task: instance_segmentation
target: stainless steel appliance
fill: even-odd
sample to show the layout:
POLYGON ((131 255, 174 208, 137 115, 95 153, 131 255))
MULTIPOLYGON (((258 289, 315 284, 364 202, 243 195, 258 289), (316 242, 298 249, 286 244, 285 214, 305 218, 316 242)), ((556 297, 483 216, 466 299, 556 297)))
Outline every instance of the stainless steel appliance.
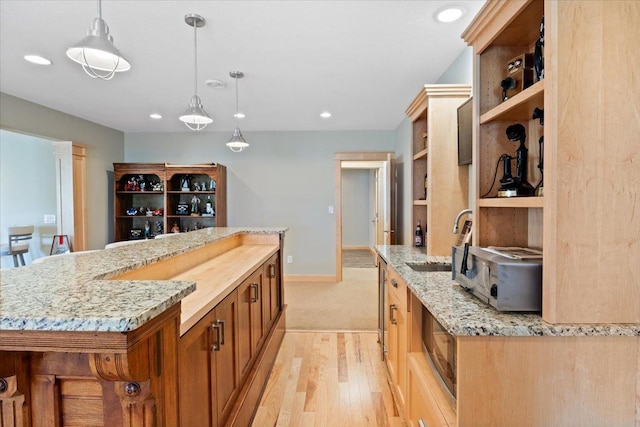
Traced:
POLYGON ((466 246, 454 246, 452 250, 452 277, 463 287, 485 302, 494 307, 499 311, 535 311, 540 312, 542 308, 542 259, 527 259, 526 248, 504 248, 505 252, 517 253, 516 249, 523 253, 522 257, 518 259, 496 253, 496 248, 486 248, 464 245, 466 246))
POLYGON ((447 331, 428 310, 424 305, 422 308, 422 340, 426 354, 435 374, 436 378, 440 378, 440 385, 453 401, 457 396, 457 363, 456 338, 447 331))
POLYGON ((388 332, 386 328, 386 323, 385 319, 388 318, 388 314, 386 310, 387 305, 386 302, 386 281, 387 283, 386 273, 387 265, 381 258, 378 264, 379 274, 379 291, 378 336, 378 341, 380 342, 382 354, 381 355, 382 360, 384 361, 386 356, 387 348, 386 344, 388 339, 388 332))

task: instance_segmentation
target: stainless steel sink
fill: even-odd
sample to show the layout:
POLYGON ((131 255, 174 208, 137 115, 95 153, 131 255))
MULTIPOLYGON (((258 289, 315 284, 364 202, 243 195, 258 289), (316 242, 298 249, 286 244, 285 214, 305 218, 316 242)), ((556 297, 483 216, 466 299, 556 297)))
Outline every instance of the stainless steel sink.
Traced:
POLYGON ((451 264, 427 263, 407 263, 405 264, 415 271, 422 272, 426 272, 451 271, 451 264))

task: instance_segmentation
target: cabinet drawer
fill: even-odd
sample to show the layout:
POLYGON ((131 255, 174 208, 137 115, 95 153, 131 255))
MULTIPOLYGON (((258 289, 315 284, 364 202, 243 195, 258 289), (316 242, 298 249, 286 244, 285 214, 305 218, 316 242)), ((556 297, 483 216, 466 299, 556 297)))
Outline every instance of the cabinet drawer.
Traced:
POLYGON ((408 385, 407 410, 410 425, 414 427, 421 427, 420 419, 425 426, 432 427, 441 427, 456 426, 457 422, 457 416, 455 412, 455 401, 453 401, 444 394, 437 383, 438 379, 434 375, 432 368, 423 353, 409 353, 407 357, 408 361, 408 385))
POLYGON ((390 294, 394 296, 396 301, 403 310, 407 311, 408 306, 407 301, 407 288, 406 284, 392 268, 388 268, 387 271, 388 280, 387 283, 387 288, 390 294))

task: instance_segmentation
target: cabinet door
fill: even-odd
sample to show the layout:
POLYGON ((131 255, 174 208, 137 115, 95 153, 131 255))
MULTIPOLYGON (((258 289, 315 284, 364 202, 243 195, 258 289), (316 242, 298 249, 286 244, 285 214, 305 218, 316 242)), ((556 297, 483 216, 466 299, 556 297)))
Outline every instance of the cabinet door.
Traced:
POLYGON ((406 306, 399 300, 396 292, 388 290, 387 299, 389 305, 388 309, 389 313, 387 326, 388 330, 387 359, 387 366, 394 386, 397 392, 402 404, 404 404, 404 397, 406 393, 406 382, 407 374, 406 370, 407 342, 407 317, 406 306))
POLYGON ((263 284, 263 268, 261 267, 245 280, 238 288, 238 318, 239 340, 238 348, 239 354, 239 365, 242 379, 247 374, 257 351, 262 342, 263 334, 262 302, 263 284))
POLYGON ((218 424, 213 420, 214 415, 212 408, 214 407, 210 383, 214 375, 212 370, 213 354, 211 347, 211 328, 215 319, 215 313, 212 311, 204 317, 185 334, 180 338, 179 347, 179 390, 180 426, 208 426, 218 424))
POLYGON ((220 425, 225 422, 233 406, 238 390, 239 381, 238 352, 238 341, 237 314, 238 306, 237 293, 233 292, 215 307, 215 321, 217 336, 214 336, 216 347, 213 353, 215 357, 215 366, 213 370, 215 377, 212 382, 215 393, 217 424, 220 425))
POLYGON ((263 333, 266 334, 271 326, 279 311, 280 305, 280 277, 279 262, 277 254, 275 254, 264 264, 263 289, 263 302, 262 306, 263 314, 263 325, 264 329, 263 333))

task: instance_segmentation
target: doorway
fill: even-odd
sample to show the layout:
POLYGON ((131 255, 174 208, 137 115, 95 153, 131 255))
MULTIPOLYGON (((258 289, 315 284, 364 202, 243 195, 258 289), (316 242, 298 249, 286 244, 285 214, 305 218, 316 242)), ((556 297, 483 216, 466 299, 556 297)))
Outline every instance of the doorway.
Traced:
POLYGON ((372 248, 376 245, 383 244, 395 244, 395 206, 394 199, 395 195, 394 186, 394 152, 350 152, 348 153, 335 153, 336 167, 336 282, 342 281, 343 273, 343 260, 342 262, 345 225, 343 214, 343 171, 350 170, 361 170, 370 171, 372 178, 372 196, 371 209, 369 215, 361 220, 369 224, 370 238, 368 246, 372 248))

